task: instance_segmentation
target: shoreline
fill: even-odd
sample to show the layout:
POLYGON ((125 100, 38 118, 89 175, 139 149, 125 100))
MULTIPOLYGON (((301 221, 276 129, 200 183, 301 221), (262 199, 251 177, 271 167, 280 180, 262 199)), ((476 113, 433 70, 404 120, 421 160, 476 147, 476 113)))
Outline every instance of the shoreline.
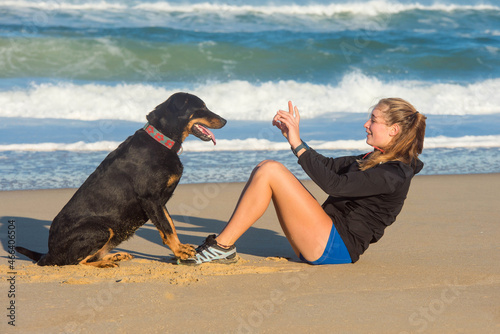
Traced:
MULTIPOLYGON (((487 175, 500 175, 500 172, 495 171, 493 172, 489 172, 467 173, 461 174, 457 173, 451 174, 418 174, 414 177, 460 177, 464 176, 487 175)), ((0 190, 0 194, 5 193, 21 192, 42 191, 59 191, 57 190, 66 191, 76 191, 79 187, 63 187, 61 188, 45 188, 23 189, 0 190)), ((217 184, 243 184, 246 182, 240 181, 234 181, 224 182, 216 181, 214 182, 185 183, 179 183, 178 187, 181 186, 197 185, 199 186, 217 184)), ((298 178, 303 183, 311 183, 312 188, 313 187, 311 179, 306 179, 298 178)))
MULTIPOLYGON (((1 189, 5 191, 15 190, 76 188, 80 186, 104 159, 107 154, 84 153, 57 151, 41 154, 26 151, 17 153, 13 156, 6 154, 0 154, 0 170, 4 171, 1 181, 2 185, 1 189), (63 158, 64 164, 55 163, 63 158)), ((251 151, 187 152, 181 158, 184 168, 181 184, 198 184, 206 182, 224 183, 229 182, 246 182, 254 167, 262 161, 271 158, 282 163, 300 179, 308 179, 307 175, 297 163, 295 156, 288 149, 283 151, 251 151)), ((485 148, 469 149, 428 149, 421 156, 425 166, 420 175, 462 175, 475 174, 479 171, 483 173, 499 173, 500 159, 497 148, 485 148)), ((324 151, 318 151, 328 157, 363 154, 369 151, 354 151, 350 150, 324 151)))
MULTIPOLYGON (((0 284, 5 309, 15 300, 15 326, 27 333, 80 332, 90 333, 113 332, 224 332, 245 333, 302 332, 379 333, 442 333, 473 332, 492 333, 500 330, 500 267, 498 216, 500 212, 497 201, 500 178, 498 174, 424 175, 415 177, 402 212, 378 243, 371 245, 356 264, 312 266, 299 262, 279 226, 272 205, 263 216, 236 244, 240 260, 236 265, 179 266, 173 263, 170 250, 162 245, 158 231, 149 223, 138 229, 134 237, 119 245, 117 249, 130 252, 135 258, 111 269, 90 268, 86 266, 39 267, 23 256, 16 257, 12 271, 8 263, 8 220, 15 220, 16 244, 40 252, 46 251, 49 223, 77 189, 16 190, 0 192, 0 231, 2 247, 0 266, 2 273, 15 272, 15 299, 8 298, 7 293, 12 285, 3 278, 0 284)), ((180 184, 167 206, 174 220, 181 242, 198 245, 208 234, 218 233, 232 213, 244 183, 180 184)), ((307 188, 320 202, 327 196, 311 181, 303 181, 307 188)), ((10 332, 9 318, 5 317, 0 326, 10 332)))

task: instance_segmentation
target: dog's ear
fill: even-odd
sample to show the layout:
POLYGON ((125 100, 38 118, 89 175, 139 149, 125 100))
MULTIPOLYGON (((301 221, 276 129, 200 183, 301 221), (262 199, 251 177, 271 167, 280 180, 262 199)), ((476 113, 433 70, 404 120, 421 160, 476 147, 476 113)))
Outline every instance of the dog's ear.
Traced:
POLYGON ((187 93, 180 92, 172 95, 164 102, 156 107, 155 109, 146 116, 147 120, 152 124, 156 124, 165 118, 178 117, 182 119, 188 119, 192 115, 192 111, 199 109, 208 110, 205 104, 201 99, 194 95, 187 93))
POLYGON ((170 102, 171 105, 167 106, 171 108, 174 107, 176 112, 184 111, 186 108, 188 104, 189 98, 189 94, 185 93, 176 93, 169 98, 170 102))
POLYGON ((189 105, 190 97, 194 97, 191 94, 179 92, 172 95, 164 102, 157 106, 154 110, 149 113, 146 117, 149 123, 158 125, 166 118, 184 116, 185 112, 189 105))
POLYGON ((147 121, 151 124, 157 124, 158 118, 157 114, 156 116, 156 111, 158 107, 156 107, 156 109, 150 112, 146 117, 147 121))

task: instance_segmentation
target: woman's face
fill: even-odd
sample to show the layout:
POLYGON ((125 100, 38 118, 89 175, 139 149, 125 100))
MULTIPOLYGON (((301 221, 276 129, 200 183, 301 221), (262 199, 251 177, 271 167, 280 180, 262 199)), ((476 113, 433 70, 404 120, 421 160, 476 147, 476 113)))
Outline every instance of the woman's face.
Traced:
POLYGON ((376 106, 372 111, 370 119, 364 124, 367 134, 367 144, 382 149, 386 149, 389 145, 392 139, 397 133, 399 129, 397 125, 388 126, 384 117, 384 112, 382 111, 387 108, 384 106, 376 106))

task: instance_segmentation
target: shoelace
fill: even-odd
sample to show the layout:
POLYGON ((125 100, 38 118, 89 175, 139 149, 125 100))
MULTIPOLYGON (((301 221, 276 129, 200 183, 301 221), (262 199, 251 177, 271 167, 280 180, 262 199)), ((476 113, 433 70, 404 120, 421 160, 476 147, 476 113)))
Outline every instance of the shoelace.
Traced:
POLYGON ((209 248, 210 246, 208 241, 208 237, 207 239, 204 243, 197 248, 196 251, 198 253, 209 248))

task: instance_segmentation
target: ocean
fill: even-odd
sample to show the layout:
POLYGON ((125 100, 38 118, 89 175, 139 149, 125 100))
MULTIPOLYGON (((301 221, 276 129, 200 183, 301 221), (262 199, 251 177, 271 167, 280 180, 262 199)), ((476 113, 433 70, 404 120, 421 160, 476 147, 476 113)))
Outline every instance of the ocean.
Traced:
POLYGON ((403 97, 428 117, 425 145, 421 158, 425 164, 422 174, 500 173, 500 3, 495 0, 362 0, 347 1, 297 0, 198 1, 116 0, 81 1, 77 0, 0 0, 0 190, 67 188, 79 187, 111 150, 145 124, 147 114, 175 92, 184 91, 200 96, 211 110, 228 120, 225 128, 213 131, 217 139, 217 146, 188 136, 181 158, 185 168, 181 183, 246 181, 253 167, 261 160, 274 159, 283 163, 300 178, 307 178, 278 129, 272 127, 271 120, 278 109, 286 109, 290 99, 301 112, 301 136, 311 147, 328 156, 352 155, 370 151, 363 126, 373 105, 382 97, 403 97))

